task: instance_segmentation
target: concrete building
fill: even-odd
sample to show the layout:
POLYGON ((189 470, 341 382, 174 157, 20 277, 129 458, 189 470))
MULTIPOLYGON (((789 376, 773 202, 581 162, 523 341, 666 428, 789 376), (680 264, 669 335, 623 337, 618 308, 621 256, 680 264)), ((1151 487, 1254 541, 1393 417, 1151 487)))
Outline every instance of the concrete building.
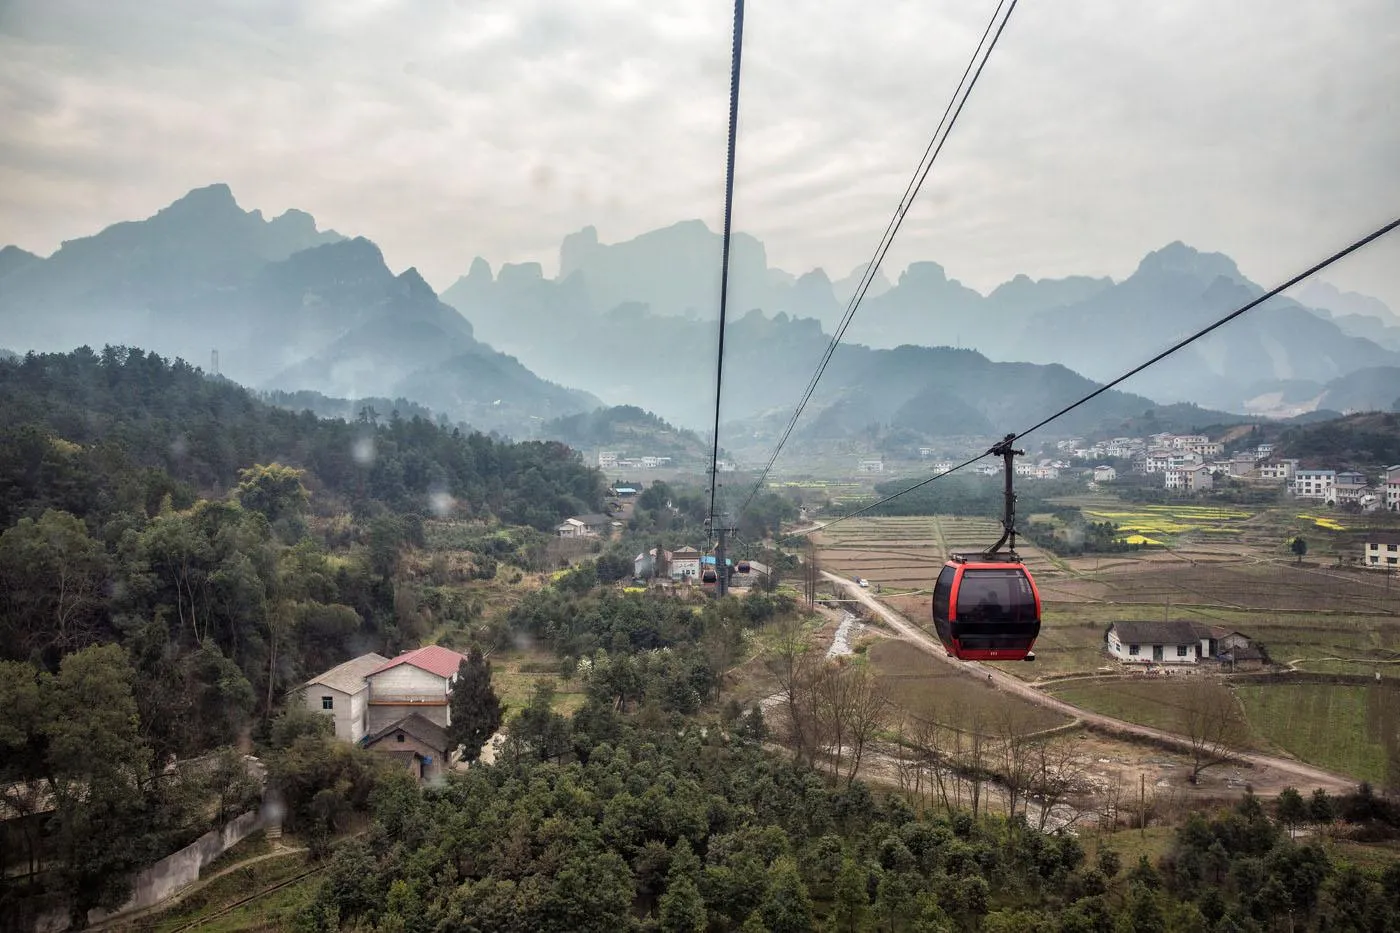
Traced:
POLYGON ((464 658, 461 654, 438 645, 429 645, 400 655, 384 663, 365 676, 369 686, 367 732, 377 733, 399 720, 416 713, 444 728, 450 724, 449 698, 458 668, 464 658))
POLYGON ((1368 567, 1392 569, 1400 565, 1400 535, 1390 533, 1374 532, 1366 536, 1363 547, 1363 564, 1368 567))
POLYGON ((1336 470, 1304 470, 1300 469, 1295 472, 1291 488, 1293 493, 1297 497, 1323 500, 1327 498, 1329 490, 1336 484, 1336 470))
POLYGON ((365 740, 364 747, 386 755, 400 762, 420 781, 436 779, 444 773, 451 759, 446 729, 420 714, 414 713, 388 724, 365 740))
POLYGON ((345 662, 304 683, 301 688, 304 703, 309 710, 326 715, 333 720, 335 736, 343 741, 357 743, 365 736, 369 696, 369 686, 365 676, 387 663, 388 659, 376 653, 369 653, 345 662))

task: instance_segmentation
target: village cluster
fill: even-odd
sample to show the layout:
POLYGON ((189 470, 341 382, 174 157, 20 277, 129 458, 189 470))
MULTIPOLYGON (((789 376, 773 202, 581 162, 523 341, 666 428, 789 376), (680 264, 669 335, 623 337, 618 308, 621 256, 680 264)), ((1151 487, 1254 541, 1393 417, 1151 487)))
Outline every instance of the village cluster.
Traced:
MULTIPOLYGON (((1329 505, 1353 505, 1366 512, 1382 509, 1400 512, 1400 465, 1389 466, 1377 479, 1349 469, 1304 469, 1298 459, 1275 459, 1272 444, 1261 444, 1225 456, 1223 444, 1200 434, 1178 435, 1163 433, 1144 438, 1119 437, 1085 446, 1082 439, 1061 440, 1056 445, 1060 457, 1016 464, 1016 476, 1034 479, 1054 479, 1076 475, 1096 484, 1112 482, 1118 478, 1119 468, 1103 462, 1085 468, 1083 461, 1128 460, 1134 473, 1160 475, 1164 489, 1188 493, 1212 489, 1219 479, 1227 477, 1247 483, 1281 487, 1293 497, 1320 501, 1329 505)), ((882 460, 860 460, 857 470, 864 473, 885 472, 882 460)), ((975 464, 973 472, 983 475, 1000 474, 999 464, 975 464)), ((953 469, 953 461, 935 461, 931 467, 936 474, 953 469)), ((920 447, 921 460, 935 457, 934 447, 920 447)))

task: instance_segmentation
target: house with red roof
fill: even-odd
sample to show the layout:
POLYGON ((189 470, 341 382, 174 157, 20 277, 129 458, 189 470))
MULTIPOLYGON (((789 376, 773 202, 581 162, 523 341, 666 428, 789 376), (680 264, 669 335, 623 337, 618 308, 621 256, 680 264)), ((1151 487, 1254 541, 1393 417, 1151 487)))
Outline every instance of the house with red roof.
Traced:
MULTIPOLYGON (((398 737, 411 735, 425 747, 439 739, 439 733, 428 728, 429 723, 440 731, 450 725, 449 698, 463 655, 441 646, 428 645, 390 659, 371 653, 349 660, 300 685, 301 703, 333 720, 335 736, 345 741, 368 745, 392 734, 395 745, 405 740, 398 737)), ((427 761, 447 762, 445 753, 427 761)), ((420 775, 427 772, 420 766, 420 775)))
POLYGON ((449 698, 459 666, 464 659, 461 654, 438 645, 429 645, 402 654, 380 665, 364 677, 369 687, 367 733, 379 733, 398 721, 416 714, 433 723, 445 728, 450 724, 449 698))

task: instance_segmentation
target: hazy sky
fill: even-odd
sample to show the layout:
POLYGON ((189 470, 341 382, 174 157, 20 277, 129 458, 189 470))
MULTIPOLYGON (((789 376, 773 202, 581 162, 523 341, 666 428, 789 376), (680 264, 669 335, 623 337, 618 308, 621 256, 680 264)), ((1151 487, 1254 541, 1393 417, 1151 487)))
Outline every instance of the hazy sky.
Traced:
MULTIPOLYGON (((244 208, 310 210, 322 225, 376 240, 396 270, 414 264, 441 290, 480 253, 492 262, 538 260, 553 270, 561 236, 591 222, 609 242, 693 216, 719 227, 732 6, 716 0, 0 0, 0 240, 42 253, 118 220, 144 217, 193 187, 226 180, 244 208)), ((1233 255, 1247 275, 1267 286, 1400 213, 1400 5, 1393 0, 1023 0, 891 256, 891 274, 913 259, 935 259, 982 291, 1014 273, 1128 275, 1145 252, 1175 239, 1233 255)), ((771 263, 797 273, 820 264, 838 276, 868 257, 993 7, 991 0, 768 0, 749 4, 734 222, 766 243, 771 263)), ((1343 287, 1371 292, 1400 311, 1400 233, 1325 277, 1343 287)))

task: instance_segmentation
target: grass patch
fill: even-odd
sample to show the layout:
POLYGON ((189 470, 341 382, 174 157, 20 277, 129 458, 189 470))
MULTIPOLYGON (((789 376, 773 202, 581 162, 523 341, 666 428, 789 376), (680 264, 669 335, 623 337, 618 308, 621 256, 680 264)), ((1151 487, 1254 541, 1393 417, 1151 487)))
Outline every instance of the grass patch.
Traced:
POLYGON ((1384 786, 1387 780, 1387 766, 1383 730, 1396 728, 1394 713, 1400 690, 1392 686, 1342 686, 1310 684, 1239 685, 1235 689, 1254 730, 1281 748, 1308 762, 1384 786))
MULTIPOLYGON (((1175 732, 1182 731, 1181 718, 1189 697, 1205 692, 1214 694, 1217 701, 1229 705, 1234 712, 1235 727, 1239 735, 1249 736, 1249 727, 1243 711, 1226 686, 1222 683, 1197 676, 1183 675, 1176 679, 1131 679, 1082 683, 1071 682, 1052 686, 1047 691, 1059 698, 1089 710, 1139 724, 1175 732)), ((1255 748, 1257 743, 1246 738, 1245 745, 1255 748)))
POLYGON ((231 865, 273 851, 264 831, 258 829, 202 868, 199 877, 208 877, 231 865))
POLYGON ((1062 725, 1070 721, 1060 714, 1004 693, 903 641, 882 640, 870 645, 867 657, 880 685, 893 704, 914 717, 984 734, 995 734, 999 723, 1013 721, 1023 730, 1037 731, 1062 725))
MULTIPOLYGON (((171 908, 140 921, 139 929, 161 933, 177 929, 197 919, 216 912, 270 886, 294 878, 308 869, 304 853, 290 853, 283 857, 266 859, 231 872, 210 882, 171 908)), ((291 925, 291 916, 309 894, 318 878, 313 875, 300 884, 296 884, 201 925, 199 930, 264 930, 285 929, 291 925)))

